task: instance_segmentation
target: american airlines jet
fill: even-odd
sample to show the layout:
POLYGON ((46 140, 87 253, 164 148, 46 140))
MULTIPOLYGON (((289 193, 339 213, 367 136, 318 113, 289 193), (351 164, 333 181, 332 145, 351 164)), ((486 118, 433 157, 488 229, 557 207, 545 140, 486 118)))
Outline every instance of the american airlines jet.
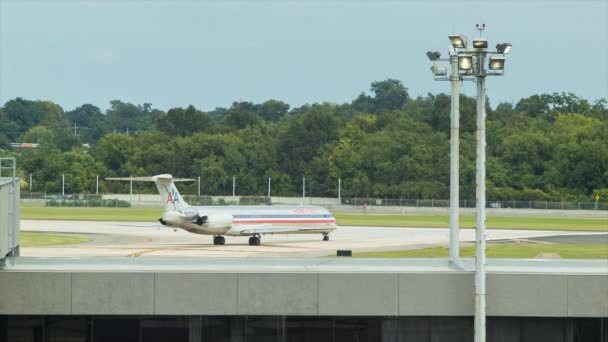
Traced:
POLYGON ((192 233, 215 236, 213 241, 215 245, 225 245, 225 236, 250 236, 248 245, 260 245, 261 235, 270 234, 322 234, 324 242, 329 240, 329 234, 337 228, 336 220, 327 209, 316 206, 190 206, 185 202, 175 186, 173 177, 167 174, 150 177, 112 178, 107 179, 116 180, 154 181, 158 189, 165 208, 159 222, 167 227, 181 228, 192 233))

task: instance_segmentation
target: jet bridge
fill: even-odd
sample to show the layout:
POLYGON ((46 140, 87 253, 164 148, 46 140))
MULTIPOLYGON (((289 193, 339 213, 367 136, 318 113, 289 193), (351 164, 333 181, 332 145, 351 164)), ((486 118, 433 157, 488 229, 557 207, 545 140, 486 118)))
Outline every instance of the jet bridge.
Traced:
POLYGON ((7 256, 19 256, 19 199, 20 195, 19 188, 19 180, 16 176, 16 165, 15 158, 0 158, 0 260, 2 260, 7 256))

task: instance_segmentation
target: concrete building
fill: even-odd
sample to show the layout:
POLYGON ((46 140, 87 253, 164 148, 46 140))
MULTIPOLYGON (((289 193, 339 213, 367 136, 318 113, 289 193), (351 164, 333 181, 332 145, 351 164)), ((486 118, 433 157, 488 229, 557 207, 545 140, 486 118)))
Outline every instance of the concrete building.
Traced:
MULTIPOLYGON (((0 311, 4 341, 52 341, 56 340, 85 341, 113 340, 130 341, 465 341, 471 341, 473 306, 473 272, 454 269, 444 259, 392 260, 370 259, 260 259, 162 258, 154 259, 96 258, 34 258, 18 257, 5 260, 5 267, 0 273, 0 311)), ((608 337, 608 263, 602 260, 575 261, 571 260, 492 260, 488 266, 488 336, 490 341, 605 341, 608 337)), ((465 269, 473 269, 472 260, 465 260, 465 269)))

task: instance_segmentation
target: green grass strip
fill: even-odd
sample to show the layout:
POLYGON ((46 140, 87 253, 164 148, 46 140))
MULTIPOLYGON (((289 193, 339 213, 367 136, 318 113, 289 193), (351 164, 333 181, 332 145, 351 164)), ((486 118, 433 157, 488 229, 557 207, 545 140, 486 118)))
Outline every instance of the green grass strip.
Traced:
MULTIPOLYGON (((550 218, 528 217, 509 217, 489 216, 487 219, 487 228, 494 229, 550 230, 583 231, 608 231, 608 219, 604 218, 550 218)), ((398 215, 352 214, 336 213, 335 216, 340 225, 353 226, 372 226, 395 227, 415 227, 448 228, 449 216, 440 214, 436 215, 398 215)), ((474 228, 476 224, 475 221, 475 216, 467 215, 460 215, 460 226, 463 228, 474 228)))
POLYGON ((21 207, 21 219, 28 219, 53 220, 72 220, 95 221, 126 221, 130 222, 139 221, 156 221, 162 213, 162 209, 158 208, 86 208, 52 207, 21 207))
POLYGON ((58 245, 77 244, 87 242, 90 240, 80 236, 70 235, 56 234, 44 233, 24 232, 20 232, 20 245, 23 247, 36 247, 43 246, 58 245))
MULTIPOLYGON (((488 258, 535 258, 542 253, 557 253, 561 258, 574 259, 608 259, 608 245, 602 245, 564 244, 548 244, 530 243, 521 245, 517 245, 510 243, 489 245, 485 251, 488 258)), ((362 258, 431 258, 448 257, 448 248, 440 247, 430 248, 410 250, 360 253, 353 253, 353 257, 362 258)), ((463 257, 471 257, 475 255, 475 246, 460 247, 460 255, 463 257)))

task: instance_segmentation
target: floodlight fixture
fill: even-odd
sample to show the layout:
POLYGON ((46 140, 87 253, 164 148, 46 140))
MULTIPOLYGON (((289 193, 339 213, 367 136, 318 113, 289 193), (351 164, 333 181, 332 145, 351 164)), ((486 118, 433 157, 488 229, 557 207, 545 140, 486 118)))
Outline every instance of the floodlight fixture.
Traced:
POLYGON ((477 38, 473 40, 473 47, 477 49, 484 49, 488 47, 488 43, 486 38, 477 38))
POLYGON ((428 51, 426 54, 429 59, 429 60, 434 61, 439 60, 441 56, 440 52, 436 51, 428 51))
POLYGON ((446 76, 447 74, 447 67, 442 65, 435 65, 431 67, 431 70, 434 76, 446 76))
POLYGON ((458 58, 458 68, 461 70, 467 71, 472 69, 473 65, 473 57, 470 55, 459 55, 458 58))
POLYGON ((505 60, 505 58, 504 57, 496 56, 492 56, 489 61, 489 69, 492 70, 504 70, 505 60))
POLYGON ((511 43, 502 43, 496 45, 497 52, 503 54, 507 54, 510 52, 512 45, 511 43))
POLYGON ((451 43, 454 48, 466 48, 467 44, 467 40, 466 36, 462 35, 450 35, 449 38, 451 43))

